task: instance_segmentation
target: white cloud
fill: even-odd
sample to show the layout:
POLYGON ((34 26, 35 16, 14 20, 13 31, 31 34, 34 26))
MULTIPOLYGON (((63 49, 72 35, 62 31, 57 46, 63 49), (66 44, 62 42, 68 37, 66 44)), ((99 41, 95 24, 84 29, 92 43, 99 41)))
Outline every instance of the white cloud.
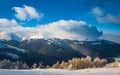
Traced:
POLYGON ((4 32, 0 32, 0 39, 12 40, 11 39, 11 37, 7 34, 9 33, 4 32))
POLYGON ((104 33, 103 36, 99 37, 102 39, 109 40, 120 44, 120 38, 119 40, 120 36, 120 35, 112 34, 108 33, 104 33))
POLYGON ((16 21, 14 19, 10 20, 3 18, 1 18, 0 21, 0 29, 2 27, 6 27, 17 26, 18 25, 16 21), (12 25, 11 26, 11 24, 12 24, 12 25))
POLYGON ((37 19, 37 20, 41 19, 44 15, 43 13, 38 13, 36 9, 30 6, 25 5, 22 7, 13 7, 12 9, 16 12, 15 17, 19 19, 20 20, 24 20, 25 21, 26 20, 37 19))
POLYGON ((120 16, 114 16, 110 14, 107 14, 107 15, 103 17, 99 17, 97 18, 98 22, 103 23, 111 23, 116 24, 120 24, 120 16))
POLYGON ((101 23, 110 23, 120 25, 120 15, 116 16, 113 15, 109 13, 105 14, 107 13, 103 13, 103 11, 98 7, 94 7, 96 8, 93 8, 91 12, 93 13, 91 14, 94 14, 96 18, 97 21, 101 23))
POLYGON ((39 27, 40 28, 45 29, 43 30, 47 33, 49 33, 49 35, 53 35, 51 37, 61 38, 74 39, 78 39, 82 40, 89 39, 91 40, 96 39, 101 35, 103 34, 96 29, 96 28, 89 25, 87 25, 87 23, 83 21, 67 20, 69 21, 63 20, 62 20, 48 24, 42 27, 44 28, 42 28, 41 24, 39 27))
POLYGON ((2 20, 1 18, 0 21, 0 36, 3 36, 1 37, 0 38, 5 39, 3 38, 7 39, 6 38, 10 39, 11 37, 11 32, 13 37, 15 35, 14 39, 15 38, 17 37, 18 38, 17 36, 21 37, 23 39, 39 38, 53 38, 68 39, 73 39, 86 40, 84 39, 94 40, 98 38, 102 35, 102 32, 99 32, 96 27, 91 26, 87 24, 87 23, 83 21, 67 20, 61 20, 51 23, 44 25, 39 25, 36 27, 23 27, 17 24, 15 20, 11 20, 3 19, 7 21, 3 23, 2 23, 1 19, 2 20))
POLYGON ((92 13, 97 16, 102 16, 103 15, 103 11, 98 7, 96 7, 92 9, 92 13))

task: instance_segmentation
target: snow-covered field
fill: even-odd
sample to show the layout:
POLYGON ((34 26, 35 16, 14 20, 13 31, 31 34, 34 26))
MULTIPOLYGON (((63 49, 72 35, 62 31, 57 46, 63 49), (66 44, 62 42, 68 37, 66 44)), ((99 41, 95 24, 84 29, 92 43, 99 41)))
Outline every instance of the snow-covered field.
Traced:
POLYGON ((29 70, 12 70, 4 69, 0 69, 0 75, 120 75, 120 68, 96 68, 98 69, 92 68, 94 69, 90 69, 78 70, 73 71, 67 70, 53 69, 34 69, 32 70, 33 69, 29 70))

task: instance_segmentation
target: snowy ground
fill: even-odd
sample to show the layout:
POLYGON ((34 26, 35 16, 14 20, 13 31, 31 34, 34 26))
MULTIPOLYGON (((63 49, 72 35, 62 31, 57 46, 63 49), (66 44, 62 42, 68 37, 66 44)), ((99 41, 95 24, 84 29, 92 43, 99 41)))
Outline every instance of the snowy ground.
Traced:
POLYGON ((100 68, 94 69, 96 68, 92 69, 88 69, 80 70, 73 71, 67 70, 53 69, 41 69, 27 70, 12 70, 0 69, 0 75, 120 75, 120 68, 100 68))

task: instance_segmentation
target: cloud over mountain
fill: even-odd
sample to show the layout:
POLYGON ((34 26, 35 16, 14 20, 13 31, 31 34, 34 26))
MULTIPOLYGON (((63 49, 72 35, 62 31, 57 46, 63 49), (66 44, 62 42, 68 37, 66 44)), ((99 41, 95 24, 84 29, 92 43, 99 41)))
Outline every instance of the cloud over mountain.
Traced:
POLYGON ((107 33, 105 33, 99 38, 112 41, 120 44, 120 39, 117 38, 120 38, 120 35, 113 34, 107 33))
POLYGON ((84 21, 68 20, 61 20, 47 24, 43 25, 39 25, 35 27, 23 27, 18 24, 14 19, 12 20, 4 19, 0 19, 0 36, 2 36, 1 38, 3 39, 8 37, 10 38, 8 39, 13 38, 7 34, 9 34, 14 33, 14 35, 22 38, 23 39, 39 38, 53 38, 68 39, 73 39, 86 40, 84 39, 94 40, 98 38, 102 35, 102 32, 98 31, 96 27, 89 25, 85 22, 84 21), (4 21, 6 22, 3 22, 4 21))

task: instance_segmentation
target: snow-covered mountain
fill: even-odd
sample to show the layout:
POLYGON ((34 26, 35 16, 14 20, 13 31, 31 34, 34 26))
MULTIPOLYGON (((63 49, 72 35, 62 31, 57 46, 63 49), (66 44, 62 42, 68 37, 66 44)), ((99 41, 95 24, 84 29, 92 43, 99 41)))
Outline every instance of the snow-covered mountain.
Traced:
POLYGON ((27 50, 18 48, 13 46, 11 46, 7 44, 0 43, 0 55, 5 55, 7 57, 17 60, 20 58, 19 55, 20 54, 27 54, 29 52, 27 50))
POLYGON ((26 40, 25 40, 21 42, 20 43, 18 47, 26 49, 31 51, 35 51, 41 54, 52 56, 55 56, 64 58, 64 59, 71 56, 73 57, 78 56, 78 57, 81 56, 86 56, 88 55, 94 57, 98 56, 100 57, 104 57, 119 56, 119 54, 116 54, 120 52, 120 45, 116 43, 109 41, 105 40, 89 41, 82 41, 74 40, 62 39, 58 39, 54 38, 56 39, 38 39, 28 40, 30 41, 26 40))
POLYGON ((13 40, 1 40, 0 43, 0 59, 4 59, 4 58, 8 59, 17 60, 21 60, 26 62, 30 64, 30 65, 34 63, 35 62, 37 63, 42 62, 47 65, 48 64, 50 65, 56 62, 57 61, 59 61, 71 59, 74 57, 84 57, 88 55, 92 57, 92 58, 96 57, 107 58, 116 57, 120 57, 120 44, 115 43, 110 41, 105 40, 87 41, 70 40, 66 39, 59 39, 55 38, 51 39, 47 38, 45 39, 35 39, 19 41, 13 40))
POLYGON ((1 60, 5 59, 9 59, 13 61, 15 61, 19 60, 25 62, 30 66, 31 66, 35 63, 44 62, 44 65, 47 65, 52 64, 56 62, 58 60, 62 60, 60 59, 54 58, 50 56, 48 57, 44 55, 40 54, 39 54, 36 52, 27 50, 13 46, 12 47, 13 43, 14 45, 18 43, 15 43, 19 41, 11 40, 12 41, 1 40, 0 43, 0 58, 1 60), (9 44, 4 44, 7 43, 9 44), (12 44, 12 45, 8 45, 11 44, 12 44), (48 63, 49 61, 49 64, 48 63))

